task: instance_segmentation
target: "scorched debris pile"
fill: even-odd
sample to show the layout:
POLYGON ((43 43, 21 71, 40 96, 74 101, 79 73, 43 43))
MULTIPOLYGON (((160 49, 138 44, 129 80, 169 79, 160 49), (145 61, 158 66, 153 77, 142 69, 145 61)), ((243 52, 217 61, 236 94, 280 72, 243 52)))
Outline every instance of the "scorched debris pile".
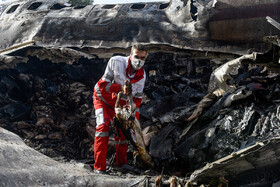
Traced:
POLYGON ((77 62, 71 65, 61 63, 57 64, 46 60, 42 61, 33 57, 26 63, 19 63, 14 69, 1 69, 1 87, 1 107, 0 111, 1 121, 1 126, 19 134, 24 138, 26 143, 31 146, 49 156, 54 157, 61 156, 71 159, 78 159, 92 156, 89 149, 92 142, 89 137, 85 128, 90 119, 92 108, 92 87, 101 75, 100 73, 104 65, 103 60, 97 59, 92 62, 86 61, 82 62, 77 62))
MULTIPOLYGON (((242 66, 236 74, 231 74, 227 84, 234 85, 231 92, 224 91, 222 95, 210 97, 210 104, 203 108, 203 112, 193 121, 187 121, 194 111, 207 99, 207 87, 212 70, 216 68, 216 64, 211 64, 209 59, 192 59, 188 56, 164 53, 151 53, 145 67, 148 77, 144 92, 146 96, 144 100, 140 111, 143 134, 146 147, 156 164, 154 169, 161 171, 164 166, 164 172, 171 173, 179 171, 183 174, 191 172, 209 162, 214 161, 230 154, 235 151, 268 138, 279 136, 280 108, 279 104, 280 78, 279 74, 269 72, 265 67, 248 64, 242 66), (227 102, 230 97, 232 102, 227 102)), ((29 57, 28 63, 19 63, 13 68, 2 68, 0 72, 0 84, 1 104, 0 108, 1 126, 21 135, 27 144, 45 154, 52 157, 61 157, 71 159, 78 159, 93 158, 92 149, 95 122, 92 104, 92 95, 93 87, 103 71, 108 60, 96 58, 90 60, 83 58, 72 64, 56 63, 47 60, 41 61, 34 57, 29 57)), ((114 153, 109 150, 109 157, 114 153)))

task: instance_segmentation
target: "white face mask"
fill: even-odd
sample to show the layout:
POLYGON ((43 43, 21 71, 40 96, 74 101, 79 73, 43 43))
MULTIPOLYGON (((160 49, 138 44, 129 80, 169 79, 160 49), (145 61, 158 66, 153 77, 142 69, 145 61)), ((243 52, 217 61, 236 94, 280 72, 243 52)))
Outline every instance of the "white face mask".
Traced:
POLYGON ((131 57, 131 63, 132 67, 136 70, 138 70, 142 68, 144 66, 145 62, 144 60, 136 59, 135 57, 131 57))

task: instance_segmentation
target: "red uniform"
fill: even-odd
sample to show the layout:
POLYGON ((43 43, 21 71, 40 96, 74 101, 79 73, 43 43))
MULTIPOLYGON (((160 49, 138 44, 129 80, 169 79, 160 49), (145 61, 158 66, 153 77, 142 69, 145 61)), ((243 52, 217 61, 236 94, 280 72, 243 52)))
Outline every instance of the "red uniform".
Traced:
MULTIPOLYGON (((108 63, 104 74, 94 87, 94 93, 93 97, 96 119, 96 128, 94 148, 94 156, 95 160, 94 169, 99 170, 106 170, 106 159, 108 146, 109 136, 109 125, 115 115, 114 108, 117 97, 117 93, 119 92, 121 85, 123 85, 126 79, 131 82, 132 88, 132 92, 133 100, 137 106, 136 115, 137 119, 139 119, 139 115, 138 111, 141 104, 146 75, 143 68, 139 69, 132 75, 129 74, 131 66, 130 57, 115 56, 110 59, 108 63)), ((116 161, 117 167, 127 163, 127 143, 125 138, 122 132, 120 132, 120 137, 115 137, 116 145, 116 161)), ((127 98, 123 97, 120 102, 121 106, 125 105, 127 98)))

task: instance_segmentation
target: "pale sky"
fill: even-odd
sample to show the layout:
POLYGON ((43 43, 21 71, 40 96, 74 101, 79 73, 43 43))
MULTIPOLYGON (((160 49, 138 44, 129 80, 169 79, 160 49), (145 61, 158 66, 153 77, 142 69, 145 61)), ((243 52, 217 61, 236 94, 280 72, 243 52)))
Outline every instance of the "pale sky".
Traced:
MULTIPOLYGON (((115 4, 130 3, 148 2, 169 2, 169 0, 94 0, 94 4, 115 4)), ((12 0, 0 0, 0 2, 10 1, 14 1, 12 0)))
POLYGON ((146 2, 169 2, 169 0, 94 0, 94 4, 118 4, 127 3, 131 3, 146 2))

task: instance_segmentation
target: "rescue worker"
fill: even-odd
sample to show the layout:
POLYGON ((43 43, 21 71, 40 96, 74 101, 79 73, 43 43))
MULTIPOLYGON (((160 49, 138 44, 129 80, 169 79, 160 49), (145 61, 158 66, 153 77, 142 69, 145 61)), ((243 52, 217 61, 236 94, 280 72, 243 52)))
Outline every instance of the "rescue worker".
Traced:
MULTIPOLYGON (((136 117, 139 121, 139 108, 141 104, 146 75, 143 68, 147 55, 147 51, 143 45, 139 44, 134 44, 131 48, 131 53, 129 57, 117 56, 111 57, 108 63, 104 74, 94 87, 94 93, 93 97, 96 119, 96 129, 94 147, 94 157, 95 161, 94 168, 94 173, 106 173, 106 160, 109 137, 109 125, 115 115, 114 108, 117 98, 117 93, 124 90, 124 85, 125 81, 129 81, 132 86, 132 96, 137 108, 136 111, 136 117)), ((116 166, 119 167, 124 164, 127 164, 127 142, 125 137, 121 131, 119 130, 120 137, 115 137, 116 145, 116 166)), ((127 97, 123 97, 120 102, 121 106, 125 105, 127 97)))

